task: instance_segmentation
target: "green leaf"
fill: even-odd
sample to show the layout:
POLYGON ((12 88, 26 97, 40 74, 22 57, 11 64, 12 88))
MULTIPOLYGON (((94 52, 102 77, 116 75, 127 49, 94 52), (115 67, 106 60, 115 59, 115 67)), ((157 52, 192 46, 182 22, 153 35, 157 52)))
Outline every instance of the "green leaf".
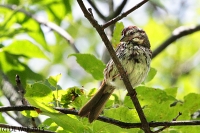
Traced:
POLYGON ((11 44, 8 46, 3 48, 3 50, 9 53, 17 55, 21 55, 29 57, 42 58, 49 59, 40 48, 30 42, 31 41, 24 40, 20 41, 15 41, 11 44))
POLYGON ((0 50, 0 58, 1 56, 0 61, 1 62, 0 69, 2 70, 6 73, 13 70, 20 70, 18 71, 22 70, 20 71, 24 70, 24 68, 21 64, 18 59, 19 57, 20 56, 15 56, 9 53, 2 50, 1 52, 0 50))
POLYGON ((104 110, 105 114, 105 116, 118 120, 125 122, 130 122, 135 121, 133 122, 138 122, 140 121, 137 113, 135 109, 130 109, 127 107, 121 107, 123 106, 116 108, 106 109, 104 110))
POLYGON ((23 27, 28 29, 32 32, 28 32, 28 35, 31 37, 46 50, 48 50, 48 48, 45 38, 43 31, 41 28, 40 24, 33 20, 34 19, 28 19, 27 21, 27 18, 23 18, 25 19, 24 22, 26 22, 22 24, 23 27))
POLYGON ((20 0, 9 0, 7 1, 9 4, 18 5, 20 4, 20 0))
POLYGON ((41 80, 43 78, 42 75, 39 74, 34 72, 24 63, 20 62, 18 58, 21 56, 17 55, 14 55, 7 52, 3 51, 0 50, 0 70, 2 70, 7 76, 11 82, 12 84, 16 84, 16 82, 14 78, 12 77, 17 74, 21 77, 23 77, 23 80, 21 81, 23 86, 25 86, 26 82, 28 79, 35 80, 41 80))
MULTIPOLYGON (((4 29, 0 32, 2 33, 4 34, 1 34, 0 36, 2 39, 2 40, 6 39, 5 40, 9 38, 13 38, 17 35, 21 33, 30 32, 30 30, 26 28, 19 28, 15 29, 4 29), (5 33, 2 32, 7 32, 5 33)), ((0 28, 1 30, 1 26, 0 28)))
POLYGON ((104 76, 103 75, 103 71, 105 67, 105 63, 104 65, 103 62, 95 57, 94 55, 88 54, 71 54, 70 56, 69 54, 69 58, 71 56, 75 56, 77 61, 81 67, 85 69, 85 71, 86 71, 92 75, 96 80, 102 80, 104 76))
POLYGON ((200 109, 200 102, 199 104, 200 98, 200 94, 191 93, 189 94, 184 97, 184 101, 183 104, 179 104, 178 106, 181 113, 182 111, 182 114, 180 118, 185 119, 191 119, 191 115, 195 112, 200 109))
POLYGON ((57 131, 58 127, 58 126, 51 118, 47 118, 47 119, 37 127, 41 128, 45 128, 47 130, 53 131, 57 131))
POLYGON ((31 105, 32 105, 38 108, 41 114, 49 116, 57 125, 62 127, 65 130, 63 131, 78 132, 84 131, 84 127, 82 123, 81 122, 77 120, 75 116, 73 116, 62 114, 57 111, 53 109, 52 108, 50 103, 52 102, 53 98, 53 94, 49 86, 41 82, 38 82, 27 86, 26 91, 25 97, 31 105))
POLYGON ((165 89, 165 92, 169 95, 170 95, 174 97, 176 97, 178 89, 177 87, 172 87, 174 88, 169 88, 165 89))
POLYGON ((83 123, 76 119, 76 117, 72 115, 68 115, 59 113, 55 113, 45 112, 45 115, 49 116, 57 125, 62 127, 63 128, 65 132, 77 133, 84 132, 85 128, 85 125, 84 127, 83 123))
POLYGON ((56 87, 58 82, 60 79, 62 75, 60 74, 59 74, 55 76, 51 76, 47 79, 50 84, 55 87, 56 87))
MULTIPOLYGON (((154 121, 171 120, 176 117, 179 111, 176 111, 176 108, 170 107, 170 105, 177 100, 173 97, 169 95, 163 90, 141 86, 136 88, 138 98, 142 107, 146 117, 147 117, 148 121, 154 121)), ((130 108, 134 108, 133 104, 129 96, 126 96, 124 102, 124 106, 126 106, 130 108)))
POLYGON ((114 48, 116 48, 119 43, 120 43, 121 33, 124 27, 123 23, 121 22, 117 22, 115 26, 114 33, 113 31, 113 36, 111 42, 114 48))
MULTIPOLYGON (((179 132, 186 133, 199 133, 200 129, 200 126, 181 126, 177 127, 174 127, 169 129, 173 131, 174 130, 176 130, 176 132, 172 132, 170 131, 170 133, 181 133, 179 132)), ((166 131, 166 133, 167 133, 167 132, 166 131)))
POLYGON ((31 85, 27 85, 26 90, 25 98, 27 99, 30 104, 38 108, 43 112, 58 112, 56 111, 50 107, 50 103, 51 103, 53 99, 53 95, 52 91, 50 87, 43 83, 35 82, 37 83, 35 83, 31 85))
POLYGON ((156 69, 151 67, 147 77, 146 76, 145 83, 146 83, 152 80, 155 76, 157 72, 156 69))
POLYGON ((91 88, 88 94, 89 97, 92 97, 97 91, 97 89, 96 88, 92 88, 92 90, 91 88))
POLYGON ((145 113, 148 120, 151 121, 158 121, 167 120, 171 120, 177 116, 178 112, 175 108, 170 107, 171 103, 172 103, 177 100, 173 97, 169 95, 163 90, 153 88, 145 87, 140 86, 142 87, 137 87, 136 92, 137 90, 138 95, 137 95, 140 101, 141 105, 144 109, 144 113, 145 113))
POLYGON ((92 126, 92 131, 90 131, 91 129, 88 129, 87 132, 92 133, 141 133, 143 132, 138 132, 142 129, 136 128, 129 129, 118 127, 120 126, 117 126, 103 122, 99 121, 95 121, 91 124, 93 124, 92 126))
POLYGON ((74 1, 70 0, 65 1, 67 0, 62 0, 63 2, 63 4, 65 8, 63 8, 67 11, 65 12, 66 14, 68 19, 72 20, 73 16, 72 15, 72 2, 74 1))
POLYGON ((45 7, 48 14, 49 21, 50 20, 55 22, 53 23, 56 23, 60 25, 60 24, 64 18, 66 18, 72 20, 73 16, 72 15, 72 7, 71 5, 73 1, 71 0, 61 0, 59 1, 39 1, 41 2, 41 6, 42 5, 45 7), (59 9, 61 10, 58 10, 59 9))

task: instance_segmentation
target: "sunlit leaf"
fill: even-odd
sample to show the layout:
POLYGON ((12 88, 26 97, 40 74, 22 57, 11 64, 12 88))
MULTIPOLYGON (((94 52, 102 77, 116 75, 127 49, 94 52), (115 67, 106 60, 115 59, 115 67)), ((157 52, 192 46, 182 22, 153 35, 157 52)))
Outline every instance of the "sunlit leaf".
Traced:
POLYGON ((17 59, 21 56, 11 54, 7 52, 1 51, 0 52, 0 68, 7 76, 10 80, 10 81, 12 84, 16 84, 16 82, 14 77, 17 73, 22 79, 21 82, 24 86, 25 84, 29 78, 30 81, 30 79, 35 80, 42 80, 42 75, 39 74, 32 71, 27 65, 27 64, 21 62, 17 59))
POLYGON ((180 118, 185 119, 190 119, 192 114, 198 110, 200 109, 200 102, 199 104, 200 98, 200 94, 191 93, 187 95, 184 97, 184 100, 182 104, 178 104, 180 105, 180 107, 178 106, 180 109, 180 111, 182 114, 180 118))
MULTIPOLYGON (((145 114, 149 122, 150 121, 156 121, 165 120, 169 120, 173 119, 173 116, 177 116, 178 111, 176 111, 176 109, 170 106, 176 99, 173 97, 169 95, 163 90, 152 88, 141 86, 136 88, 137 94, 137 96, 139 100, 145 114)), ((124 105, 130 108, 134 108, 134 106, 129 96, 126 96, 125 98, 124 105)))
POLYGON ((113 37, 111 41, 114 48, 116 48, 119 43, 120 43, 121 33, 124 27, 123 23, 121 22, 117 22, 115 26, 115 28, 113 33, 113 37))
POLYGON ((45 128, 47 130, 53 131, 57 131, 57 130, 59 126, 55 123, 53 119, 49 118, 47 118, 44 122, 39 125, 38 128, 45 128))
POLYGON ((38 108, 43 112, 45 111, 46 112, 52 112, 54 113, 58 111, 53 110, 55 109, 50 108, 51 103, 53 99, 53 94, 51 88, 43 83, 36 83, 38 82, 35 83, 31 85, 27 85, 26 90, 25 98, 27 99, 30 104, 38 108))
POLYGON ((68 19, 72 20, 72 16, 73 18, 72 13, 72 5, 71 7, 72 3, 72 0, 66 0, 68 1, 64 0, 63 1, 63 3, 65 7, 66 13, 68 19))
POLYGON ((52 1, 44 2, 44 4, 48 12, 48 16, 51 17, 48 19, 56 21, 59 25, 65 16, 69 17, 68 18, 68 19, 72 19, 71 8, 71 0, 66 0, 68 1, 62 0, 64 1, 52 1), (56 9, 61 9, 59 10, 56 9))
POLYGON ((81 123, 83 122, 81 122, 75 118, 74 118, 70 115, 63 114, 59 113, 55 113, 45 112, 45 115, 49 116, 55 123, 63 128, 65 132, 71 132, 73 133, 84 132, 85 128, 85 126, 81 123))
POLYGON ((69 116, 65 114, 58 113, 58 112, 51 108, 49 103, 53 100, 53 95, 51 89, 46 85, 42 83, 35 83, 31 85, 27 85, 25 97, 31 105, 32 105, 40 109, 41 110, 41 114, 48 116, 52 119, 53 119, 55 123, 60 126, 66 131, 77 132, 83 131, 84 129, 84 127, 81 122, 80 122, 76 119, 69 116), (74 124, 75 123, 77 124, 74 124))
MULTIPOLYGON (((28 29, 32 32, 28 32, 29 37, 30 36, 39 44, 46 50, 48 50, 48 46, 47 46, 44 34, 42 29, 41 28, 40 24, 35 21, 31 19, 28 19, 28 21, 23 21, 26 22, 22 24, 23 27, 28 29)), ((28 18, 23 18, 26 19, 28 18)))
POLYGON ((48 58, 40 48, 30 42, 31 41, 24 40, 20 41, 15 41, 11 44, 8 46, 3 48, 3 50, 9 53, 17 55, 23 55, 28 57, 43 58, 48 59, 48 58))
POLYGON ((5 33, 0 35, 0 37, 4 40, 5 38, 5 40, 9 38, 13 38, 17 35, 25 32, 31 32, 29 29, 25 28, 19 28, 15 29, 3 29, 0 33, 3 32, 1 33, 5 33))
POLYGON ((59 74, 55 76, 51 76, 47 79, 50 84, 55 87, 56 87, 56 86, 62 75, 60 74, 59 74))
POLYGON ((96 132, 109 133, 117 132, 118 133, 142 133, 141 129, 135 128, 125 129, 127 128, 121 128, 121 127, 110 124, 104 122, 98 121, 94 121, 92 124, 91 128, 87 129, 87 132, 96 132), (92 128, 92 131, 91 130, 92 128))
POLYGON ((130 109, 126 107, 117 107, 119 108, 114 108, 107 110, 105 108, 104 112, 105 110, 105 116, 116 119, 117 120, 119 120, 125 122, 129 122, 133 121, 135 122, 139 122, 139 118, 137 113, 135 109, 130 109))
POLYGON ((174 97, 176 97, 178 89, 177 87, 172 87, 174 88, 169 88, 165 89, 165 92, 169 95, 170 95, 174 97))

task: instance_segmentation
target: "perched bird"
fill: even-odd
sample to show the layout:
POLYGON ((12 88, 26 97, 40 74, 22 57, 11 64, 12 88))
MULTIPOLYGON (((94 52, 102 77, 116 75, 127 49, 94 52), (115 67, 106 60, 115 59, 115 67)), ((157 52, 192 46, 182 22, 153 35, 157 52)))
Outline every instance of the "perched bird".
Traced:
MULTIPOLYGON (((119 44, 116 50, 116 54, 119 59, 119 60, 124 68, 133 88, 137 86, 143 82, 148 74, 150 67, 150 65, 152 53, 150 49, 150 43, 146 34, 145 31, 135 26, 130 26, 122 30, 122 36, 119 44)), ((104 68, 104 79, 98 91, 80 110, 78 114, 81 116, 85 116, 88 115, 88 118, 90 123, 94 121, 99 116, 103 109, 106 102, 109 98, 115 89, 126 89, 124 84, 116 67, 112 59, 107 63, 105 70, 104 68)))

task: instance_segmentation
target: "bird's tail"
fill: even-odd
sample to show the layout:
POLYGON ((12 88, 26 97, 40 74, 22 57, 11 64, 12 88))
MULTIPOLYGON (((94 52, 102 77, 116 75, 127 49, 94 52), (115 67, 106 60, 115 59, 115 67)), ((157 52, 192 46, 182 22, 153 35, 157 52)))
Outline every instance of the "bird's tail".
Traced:
POLYGON ((96 94, 83 106, 78 113, 80 116, 84 116, 88 115, 89 122, 91 123, 99 116, 103 109, 107 100, 108 100, 114 90, 115 89, 111 86, 106 85, 104 81, 101 86, 100 87, 100 88, 96 94))

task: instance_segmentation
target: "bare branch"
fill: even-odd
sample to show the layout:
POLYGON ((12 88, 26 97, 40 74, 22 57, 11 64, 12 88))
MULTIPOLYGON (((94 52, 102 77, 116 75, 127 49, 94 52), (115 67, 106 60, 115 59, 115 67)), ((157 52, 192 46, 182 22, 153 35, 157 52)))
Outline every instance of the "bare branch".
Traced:
MULTIPOLYGON (((114 0, 109 0, 107 1, 109 8, 109 13, 110 15, 114 13, 114 0)), ((107 19, 105 21, 109 20, 109 16, 105 18, 107 19)))
POLYGON ((112 15, 108 17, 108 19, 112 19, 114 17, 118 16, 120 14, 127 3, 128 0, 123 0, 122 2, 117 8, 114 12, 115 13, 111 14, 112 15))
MULTIPOLYGON (((135 128, 142 128, 142 124, 140 123, 128 123, 117 120, 111 118, 100 116, 99 116, 97 120, 101 121, 118 126, 122 128, 128 128, 126 129, 135 128)), ((170 122, 149 122, 149 126, 151 127, 166 126, 179 126, 192 125, 190 126, 195 125, 200 125, 200 121, 172 121, 170 122)), ((29 110, 33 110, 37 109, 36 107, 32 106, 10 106, 6 107, 0 107, 0 112, 11 111, 18 111, 29 110)), ((61 112, 65 114, 72 114, 78 116, 78 112, 77 110, 73 110, 64 108, 59 108, 58 107, 54 108, 54 109, 61 112)), ((179 113, 178 117, 180 115, 179 113)))
POLYGON ((30 13, 25 10, 21 8, 22 9, 18 9, 18 7, 14 5, 0 5, 0 7, 6 8, 12 10, 17 11, 23 13, 28 16, 30 17, 38 23, 42 25, 46 26, 52 30, 56 32, 60 35, 65 39, 67 40, 67 41, 72 47, 76 53, 79 53, 79 51, 76 47, 74 43, 74 40, 69 33, 68 33, 63 29, 54 23, 46 21, 39 19, 30 13))
POLYGON ((150 133, 150 129, 146 119, 144 115, 144 113, 139 102, 137 96, 136 98, 136 93, 135 89, 133 89, 129 80, 126 74, 124 69, 116 55, 116 54, 113 48, 104 31, 103 27, 101 27, 98 23, 92 16, 88 11, 85 6, 82 0, 77 0, 78 3, 84 14, 84 15, 90 22, 95 28, 99 34, 101 38, 106 46, 120 74, 125 85, 133 103, 134 103, 136 109, 138 113, 140 119, 142 123, 142 128, 146 133, 150 133))
POLYGON ((184 27, 182 26, 178 28, 175 29, 170 37, 166 40, 157 48, 153 51, 152 59, 153 58, 155 57, 161 52, 168 46, 172 43, 176 41, 178 39, 184 36, 186 36, 195 32, 199 31, 200 29, 200 25, 196 25, 198 26, 186 27, 184 27))
POLYGON ((140 7, 147 2, 148 2, 148 0, 144 0, 142 1, 136 5, 134 7, 123 13, 119 16, 118 16, 104 24, 102 27, 104 29, 111 25, 112 24, 114 24, 120 20, 125 17, 132 12, 140 7))
POLYGON ((104 20, 106 20, 106 17, 102 14, 93 1, 89 0, 88 1, 88 3, 91 5, 98 15, 98 16, 104 20))
POLYGON ((24 106, 25 105, 21 105, 19 106, 1 106, 0 108, 0 112, 13 111, 18 111, 31 110, 35 110, 35 107, 33 106, 28 105, 24 106))

